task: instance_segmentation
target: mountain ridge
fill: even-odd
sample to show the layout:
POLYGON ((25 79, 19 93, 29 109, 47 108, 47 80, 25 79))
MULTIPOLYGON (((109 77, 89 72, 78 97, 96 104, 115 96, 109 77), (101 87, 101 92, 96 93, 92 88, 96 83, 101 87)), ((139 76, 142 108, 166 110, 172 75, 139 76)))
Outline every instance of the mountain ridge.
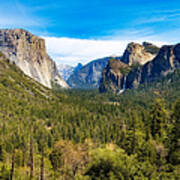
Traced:
POLYGON ((100 83, 99 91, 102 92, 112 91, 115 93, 122 92, 123 87, 133 89, 133 88, 137 88, 139 85, 157 80, 165 76, 169 73, 180 67, 180 44, 172 45, 165 45, 158 49, 158 47, 146 42, 147 43, 143 43, 143 46, 150 51, 155 55, 153 59, 146 59, 142 64, 142 59, 140 59, 144 56, 139 56, 141 58, 137 58, 140 52, 133 47, 135 46, 142 47, 142 45, 138 45, 134 43, 130 43, 127 47, 123 56, 121 60, 117 61, 118 66, 125 66, 126 64, 126 70, 121 67, 117 72, 113 71, 116 69, 111 66, 112 60, 104 70, 103 76, 101 80, 101 85, 100 83), (129 48, 133 46, 132 50, 129 48), (128 56, 126 55, 128 50, 128 56), (113 79, 113 76, 117 78, 113 79), (121 76, 118 75, 120 72, 121 76), (129 49, 131 50, 133 51, 129 51, 129 49))
POLYGON ((107 164, 112 174, 109 179, 117 178, 116 179, 137 177, 137 179, 159 179, 162 177, 166 179, 179 179, 179 165, 180 161, 179 156, 180 149, 177 142, 179 141, 179 124, 175 122, 179 119, 179 114, 180 100, 175 103, 180 94, 180 71, 176 70, 158 82, 144 87, 140 87, 135 90, 128 90, 121 96, 115 94, 109 93, 105 95, 97 92, 96 90, 92 91, 61 90, 59 92, 49 89, 23 73, 23 71, 5 56, 0 54, 0 127, 0 179, 27 179, 31 179, 31 173, 35 179, 44 176, 45 179, 53 180, 63 178, 68 180, 71 179, 96 179, 110 177, 107 174, 107 164), (153 136, 154 128, 159 136, 153 136), (176 119, 175 120, 174 115, 178 115, 176 119), (163 104, 163 97, 166 104, 163 104), (97 169, 99 170, 96 176, 97 169))
POLYGON ((24 73, 33 78, 37 81, 50 88, 52 88, 52 84, 51 86, 52 81, 57 84, 58 84, 62 87, 67 88, 68 86, 59 74, 55 63, 49 56, 46 52, 45 41, 45 40, 34 35, 23 29, 1 29, 0 32, 0 51, 4 53, 7 57, 23 70, 24 73))
MULTIPOLYGON (((69 78, 67 82, 69 86, 73 88, 86 89, 94 89, 99 87, 99 85, 103 70, 106 66, 108 62, 111 57, 104 57, 106 58, 97 59, 90 62, 82 67, 77 71, 72 74, 69 78)), ((119 59, 121 57, 116 57, 116 59, 119 59)))
POLYGON ((80 69, 83 65, 80 63, 78 63, 77 66, 74 67, 74 66, 64 64, 60 64, 58 65, 58 69, 60 74, 63 78, 66 82, 67 81, 71 75, 72 74, 80 69))

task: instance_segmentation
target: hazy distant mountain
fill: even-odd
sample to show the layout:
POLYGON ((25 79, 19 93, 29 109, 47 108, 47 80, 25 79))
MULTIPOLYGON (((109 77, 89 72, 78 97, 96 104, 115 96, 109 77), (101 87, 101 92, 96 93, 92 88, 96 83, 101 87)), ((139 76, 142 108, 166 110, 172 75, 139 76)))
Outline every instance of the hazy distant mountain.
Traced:
POLYGON ((69 77, 70 77, 72 73, 78 71, 83 65, 81 63, 77 63, 79 64, 75 67, 68 65, 62 64, 58 65, 58 69, 60 74, 63 78, 66 82, 67 81, 69 77))
MULTIPOLYGON (((79 69, 79 70, 73 72, 73 73, 69 78, 67 82, 70 87, 75 88, 85 89, 89 88, 91 89, 100 87, 99 86, 100 80, 102 76, 102 73, 107 64, 111 57, 104 57, 106 58, 99 59, 92 61, 79 69)), ((116 58, 119 59, 119 57, 116 58)))
POLYGON ((74 72, 76 72, 84 66, 80 63, 79 62, 75 68, 74 67, 74 72))
POLYGON ((69 65, 60 64, 59 66, 58 64, 58 69, 60 74, 65 81, 66 81, 73 72, 74 71, 74 67, 69 65))

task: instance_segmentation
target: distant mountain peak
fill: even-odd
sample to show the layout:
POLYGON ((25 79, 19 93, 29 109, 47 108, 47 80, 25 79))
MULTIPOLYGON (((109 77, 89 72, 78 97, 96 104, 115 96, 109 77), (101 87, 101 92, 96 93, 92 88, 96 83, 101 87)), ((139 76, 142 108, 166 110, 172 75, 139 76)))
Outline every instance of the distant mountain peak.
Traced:
POLYGON ((72 73, 73 73, 74 69, 74 67, 69 65, 61 64, 58 65, 58 70, 61 76, 62 76, 65 81, 67 81, 67 80, 72 73))
POLYGON ((172 45, 165 45, 160 48, 150 43, 145 42, 142 46, 136 43, 130 43, 125 51, 124 55, 120 61, 109 61, 108 66, 104 70, 103 76, 101 80, 100 89, 99 87, 100 92, 112 91, 116 93, 126 88, 130 88, 130 89, 139 87, 140 84, 149 83, 160 79, 175 71, 175 70, 180 68, 180 44, 172 45), (154 58, 151 60, 146 59, 147 57, 143 51, 147 52, 154 55, 154 58), (133 62, 140 60, 139 59, 145 62, 133 65, 133 62))
MULTIPOLYGON (((85 89, 91 89, 98 88, 100 83, 100 80, 102 76, 102 73, 107 64, 111 57, 107 57, 103 58, 94 60, 83 66, 77 71, 74 71, 72 75, 69 78, 67 82, 68 83, 70 87, 74 88, 85 89)), ((120 57, 116 57, 117 59, 120 57)))
POLYGON ((82 63, 78 63, 76 67, 74 68, 74 72, 75 72, 82 68, 83 66, 83 64, 82 63))
POLYGON ((125 63, 130 65, 135 64, 137 63, 142 65, 152 60, 157 54, 159 50, 159 48, 154 45, 150 43, 144 42, 142 45, 134 42, 132 42, 128 44, 126 49, 123 55, 121 60, 125 63))
POLYGON ((77 71, 82 67, 84 66, 80 63, 78 63, 77 66, 74 67, 69 65, 64 64, 60 64, 58 65, 58 69, 60 74, 66 82, 70 76, 75 72, 77 71))

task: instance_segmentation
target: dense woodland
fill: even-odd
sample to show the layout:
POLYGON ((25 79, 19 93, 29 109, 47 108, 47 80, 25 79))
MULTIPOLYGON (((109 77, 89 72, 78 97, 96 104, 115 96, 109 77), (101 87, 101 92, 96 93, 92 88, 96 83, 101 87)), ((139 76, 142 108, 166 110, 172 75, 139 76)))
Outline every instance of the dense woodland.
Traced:
POLYGON ((149 180, 162 179, 180 179, 180 71, 177 71, 158 82, 151 84, 147 84, 136 90, 127 90, 122 95, 108 94, 101 94, 97 91, 63 90, 59 90, 56 86, 54 91, 49 90, 26 76, 14 65, 5 60, 1 56, 0 63, 0 179, 11 180, 37 180, 69 180, 73 179, 78 180, 127 180, 132 179, 137 180, 145 179, 149 180))

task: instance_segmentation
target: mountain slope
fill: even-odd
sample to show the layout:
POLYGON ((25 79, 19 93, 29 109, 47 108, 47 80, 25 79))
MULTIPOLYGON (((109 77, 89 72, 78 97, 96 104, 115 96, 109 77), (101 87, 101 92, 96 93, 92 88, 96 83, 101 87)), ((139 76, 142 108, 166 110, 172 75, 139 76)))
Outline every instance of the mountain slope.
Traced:
POLYGON ((30 102, 35 100, 36 98, 37 103, 40 103, 40 101, 45 101, 49 99, 54 99, 55 97, 51 91, 47 88, 23 73, 24 72, 18 68, 20 67, 18 67, 4 55, 0 52, 0 90, 1 98, 6 98, 8 104, 13 102, 13 98, 16 101, 14 101, 15 103, 18 99, 22 101, 26 101, 30 103, 30 102), (10 101, 7 100, 10 99, 10 101))
POLYGON ((74 71, 74 67, 69 65, 60 64, 59 66, 58 64, 58 69, 61 76, 66 82, 67 80, 73 72, 74 71))
POLYGON ((163 46, 160 50, 158 54, 152 61, 145 64, 144 66, 140 67, 139 67, 130 73, 127 77, 127 88, 135 88, 141 84, 152 82, 162 78, 166 76, 170 73, 175 71, 176 69, 180 68, 180 44, 176 44, 178 45, 167 46, 163 46))
POLYGON ((106 66, 110 58, 111 57, 108 57, 104 58, 92 61, 78 70, 78 71, 73 73, 69 78, 67 82, 69 85, 69 86, 73 88, 88 89, 98 88, 99 87, 100 79, 101 79, 103 70, 106 66))
POLYGON ((106 95, 97 93, 97 91, 86 91, 68 90, 57 92, 47 88, 31 78, 25 75, 13 62, 7 59, 4 55, 0 54, 0 161, 0 179, 28 179, 45 179, 52 180, 64 178, 65 180, 74 179, 98 179, 103 177, 110 179, 132 178, 143 179, 179 179, 179 168, 180 162, 178 158, 179 149, 178 144, 174 147, 174 142, 179 142, 179 135, 173 142, 170 137, 174 137, 174 131, 170 131, 174 128, 174 113, 179 110, 174 111, 174 102, 180 95, 180 75, 177 70, 160 81, 148 87, 141 87, 135 90, 127 90, 123 96, 117 96, 111 93, 106 95), (152 124, 152 120, 156 119, 153 115, 158 115, 157 119, 161 129, 162 135, 156 138, 151 135, 152 124), (166 107, 162 104, 151 107, 156 97, 165 98, 166 107))
POLYGON ((149 51, 154 52, 153 56, 157 53, 158 53, 152 60, 148 60, 148 63, 146 57, 147 56, 139 56, 139 48, 134 48, 136 45, 132 42, 127 48, 121 60, 116 62, 116 66, 121 66, 121 68, 115 72, 115 68, 110 64, 105 68, 101 82, 100 89, 99 87, 100 92, 112 91, 116 93, 121 92, 123 92, 125 89, 130 88, 130 89, 139 87, 141 83, 142 84, 152 82, 160 79, 166 76, 170 73, 175 71, 176 69, 180 68, 180 44, 175 45, 171 46, 163 46, 160 50, 156 47, 146 43, 143 44, 144 48, 145 49, 149 51), (130 52, 129 49, 131 49, 132 51, 126 57, 127 51, 130 52), (129 47, 133 47, 133 50, 132 49, 132 48, 129 47), (122 67, 125 66, 125 68, 122 67), (120 76, 118 75, 121 74, 120 76))
POLYGON ((0 30, 0 51, 4 53, 11 61, 15 62, 16 65, 19 66, 22 71, 26 74, 42 84, 50 88, 52 87, 51 84, 53 82, 61 86, 62 87, 68 87, 64 80, 61 77, 58 72, 55 62, 50 58, 46 52, 45 43, 44 39, 39 38, 24 30, 20 29, 9 30, 5 29, 6 30, 0 30))
POLYGON ((81 63, 77 63, 79 64, 75 67, 69 65, 65 65, 63 64, 58 65, 58 69, 60 74, 66 82, 73 73, 74 72, 78 71, 83 65, 81 63))
POLYGON ((129 65, 124 63, 120 60, 112 59, 111 58, 108 64, 103 71, 102 77, 101 79, 99 88, 100 92, 103 92, 112 91, 117 93, 122 91, 120 90, 123 90, 124 87, 123 87, 126 80, 124 77, 125 77, 125 74, 129 73, 130 69, 130 67, 129 65))

